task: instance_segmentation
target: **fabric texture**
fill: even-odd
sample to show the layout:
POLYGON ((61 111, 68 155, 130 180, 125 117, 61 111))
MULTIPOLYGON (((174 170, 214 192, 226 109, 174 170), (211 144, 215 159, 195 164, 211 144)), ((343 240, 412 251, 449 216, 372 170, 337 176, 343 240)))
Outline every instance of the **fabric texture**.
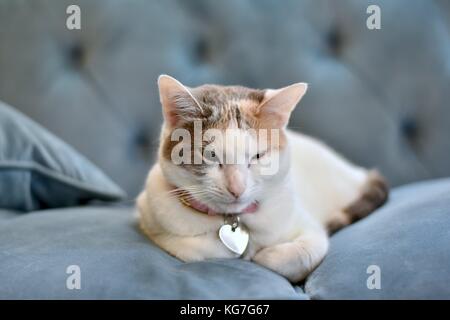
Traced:
POLYGON ((450 179, 418 183, 395 189, 388 204, 365 219, 340 231, 332 237, 330 250, 324 261, 305 281, 305 293, 297 286, 293 286, 282 277, 258 265, 242 260, 216 260, 197 263, 183 263, 155 246, 139 232, 132 208, 110 207, 93 207, 44 210, 22 215, 0 209, 0 299, 29 298, 50 299, 263 299, 431 299, 450 299, 450 273, 450 253, 447 249, 450 238, 450 179), (81 290, 70 290, 66 288, 67 268, 72 265, 79 265, 81 273, 81 290), (371 274, 367 274, 367 268, 372 265, 379 266, 381 273, 381 289, 368 289, 367 280, 371 274))
POLYGON ((219 260, 196 263, 184 263, 169 255, 153 245, 150 241, 139 232, 130 208, 96 207, 46 210, 4 219, 0 209, 0 299, 307 299, 299 288, 295 288, 284 278, 258 265, 242 260, 219 260), (65 283, 71 274, 66 273, 68 266, 78 265, 81 276, 81 289, 68 290, 65 283))
POLYGON ((339 232, 332 237, 330 251, 321 265, 311 274, 306 283, 305 291, 313 299, 450 299, 450 251, 448 247, 450 243, 450 178, 427 182, 423 182, 395 189, 387 205, 365 219, 339 232), (369 278, 369 288, 375 284, 373 275, 379 274, 380 289, 368 289, 367 283, 369 278), (375 266, 380 269, 376 271, 369 266, 375 266))
POLYGON ((108 201, 120 199, 124 197, 123 191, 99 169, 76 151, 61 140, 28 118, 0 101, 0 208, 30 211, 48 208, 71 206, 82 204, 94 200, 101 200, 108 201))

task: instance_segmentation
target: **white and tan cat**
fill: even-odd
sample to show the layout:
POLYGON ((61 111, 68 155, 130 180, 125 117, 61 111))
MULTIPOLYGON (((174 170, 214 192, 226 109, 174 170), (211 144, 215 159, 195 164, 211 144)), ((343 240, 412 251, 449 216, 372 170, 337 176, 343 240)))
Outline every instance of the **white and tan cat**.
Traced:
POLYGON ((138 197, 137 204, 141 228, 152 241, 171 254, 186 262, 217 258, 235 258, 239 256, 229 250, 219 239, 218 230, 224 223, 224 215, 239 215, 240 226, 249 233, 249 243, 242 257, 251 260, 276 272, 294 282, 304 279, 321 261, 328 251, 328 234, 365 216, 384 203, 389 192, 383 178, 377 172, 353 165, 318 140, 285 129, 291 113, 307 90, 307 84, 299 83, 277 90, 259 90, 236 86, 205 85, 190 89, 171 77, 162 74, 158 80, 160 96, 165 121, 162 128, 158 160, 149 173, 145 188, 138 197), (201 122, 203 130, 212 129, 223 133, 223 139, 205 139, 199 146, 192 141, 173 141, 172 132, 180 128, 194 134, 194 121, 201 122), (181 145, 190 158, 200 157, 202 163, 173 163, 174 150, 181 145), (255 133, 265 129, 279 129, 279 138, 262 143, 255 133), (266 163, 277 161, 277 170, 272 174, 262 174, 262 160, 266 163), (248 162, 230 163, 223 161, 226 155, 239 153, 248 162), (245 146, 236 151, 236 143, 231 146, 231 140, 245 146), (209 159, 205 159, 205 148, 209 149, 209 159))

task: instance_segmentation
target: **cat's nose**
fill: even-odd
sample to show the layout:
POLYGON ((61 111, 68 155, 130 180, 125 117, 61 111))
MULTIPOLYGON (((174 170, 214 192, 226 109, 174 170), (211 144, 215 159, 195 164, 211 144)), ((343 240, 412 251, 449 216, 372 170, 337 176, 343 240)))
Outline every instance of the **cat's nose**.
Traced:
POLYGON ((237 166, 230 165, 225 168, 224 173, 225 173, 226 187, 227 191, 235 198, 238 199, 245 192, 246 186, 246 182, 245 175, 241 172, 237 166))
POLYGON ((229 187, 227 187, 227 190, 231 195, 237 199, 242 195, 244 190, 239 190, 229 187))

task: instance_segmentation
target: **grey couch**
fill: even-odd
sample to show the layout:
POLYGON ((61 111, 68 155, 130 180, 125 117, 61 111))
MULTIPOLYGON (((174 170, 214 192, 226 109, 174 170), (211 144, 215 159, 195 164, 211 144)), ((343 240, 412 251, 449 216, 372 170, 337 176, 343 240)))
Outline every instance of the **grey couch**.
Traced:
POLYGON ((279 87, 298 81, 309 82, 310 89, 292 118, 291 127, 322 139, 353 161, 368 167, 376 167, 388 178, 393 190, 389 203, 369 217, 337 233, 332 239, 330 252, 323 263, 304 283, 292 285, 274 273, 248 262, 238 260, 183 264, 150 244, 135 228, 129 200, 121 205, 52 209, 23 214, 0 208, 0 298, 291 298, 295 299, 360 298, 450 298, 450 213, 450 160, 450 2, 443 0, 378 0, 260 1, 252 0, 209 1, 203 0, 131 1, 1 0, 0 5, 0 98, 30 117, 70 144, 101 168, 127 192, 131 201, 142 187, 147 172, 154 160, 162 120, 155 81, 159 74, 167 73, 192 86, 204 83, 239 84, 260 88, 279 87), (79 264, 84 278, 82 290, 66 290, 66 267, 70 264, 79 264), (66 30, 66 6, 77 3, 81 8, 82 30, 66 30), (369 30, 366 26, 368 4, 378 4, 382 10, 381 30, 369 30), (381 273, 381 288, 369 288, 374 265, 381 273))

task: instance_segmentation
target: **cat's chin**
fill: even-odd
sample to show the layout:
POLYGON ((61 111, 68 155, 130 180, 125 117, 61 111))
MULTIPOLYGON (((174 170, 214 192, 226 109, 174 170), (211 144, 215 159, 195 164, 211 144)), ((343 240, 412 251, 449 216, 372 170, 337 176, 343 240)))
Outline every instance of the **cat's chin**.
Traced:
POLYGON ((257 211, 258 207, 258 202, 254 201, 249 201, 251 202, 245 202, 231 203, 220 205, 215 205, 214 208, 214 214, 218 214, 227 215, 247 213, 253 213, 257 211))

